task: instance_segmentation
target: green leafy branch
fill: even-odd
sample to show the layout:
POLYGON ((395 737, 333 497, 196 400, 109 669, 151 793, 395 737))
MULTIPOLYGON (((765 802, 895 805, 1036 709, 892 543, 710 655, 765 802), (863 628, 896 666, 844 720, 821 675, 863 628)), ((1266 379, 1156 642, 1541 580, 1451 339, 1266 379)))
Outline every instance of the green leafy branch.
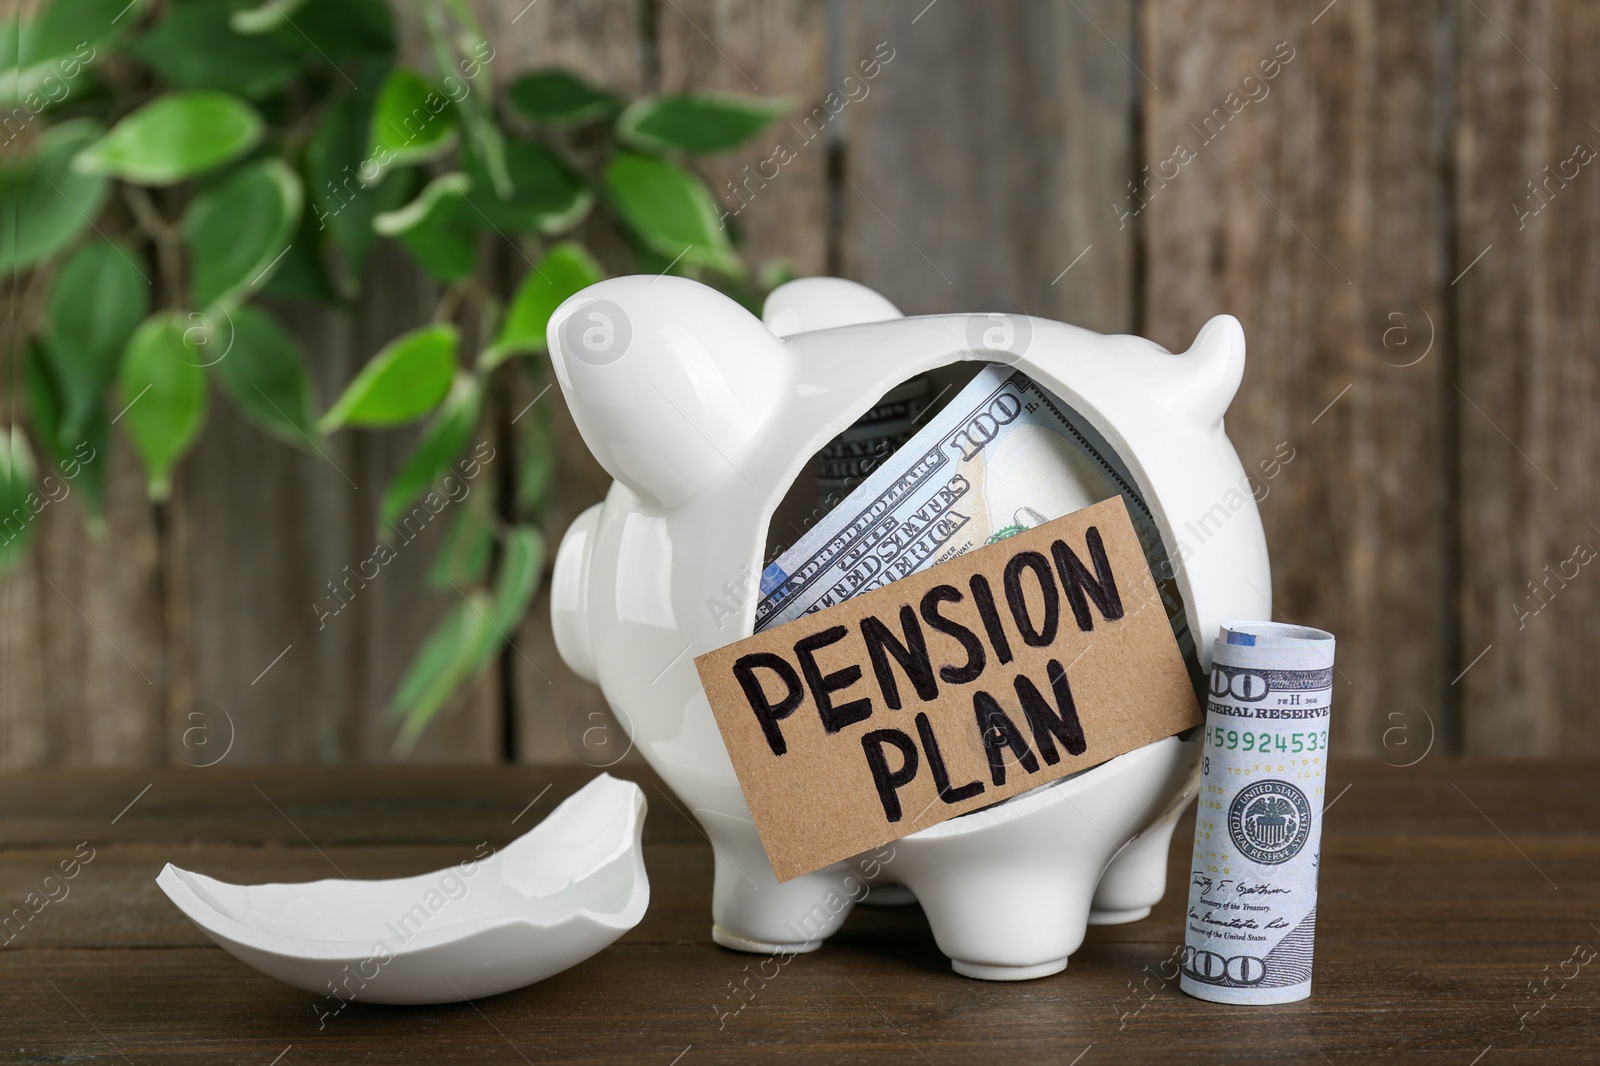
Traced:
MULTIPOLYGON (((73 483, 91 531, 102 527, 105 460, 116 422, 143 464, 152 501, 167 499, 178 467, 201 436, 214 384, 230 415, 320 457, 328 434, 424 423, 419 439, 381 496, 376 525, 386 543, 488 434, 489 395, 546 379, 545 327, 559 302, 605 275, 582 237, 604 227, 621 236, 635 271, 696 275, 752 305, 760 294, 710 191, 685 160, 745 143, 788 106, 782 101, 694 93, 627 100, 564 69, 527 70, 496 91, 496 54, 466 0, 416 0, 429 51, 425 65, 400 57, 393 13, 383 0, 214 0, 54 0, 33 18, 0 20, 0 98, 12 163, 0 168, 0 275, 25 296, 27 435, 15 426, 0 431, 0 568, 23 557, 38 509, 36 450, 73 483), (389 339, 324 410, 319 405, 305 354, 280 315, 299 301, 349 308, 361 295, 378 242, 395 241, 441 288, 434 321, 389 339), (502 260, 528 263, 519 283, 501 287, 495 265, 502 260)), ((516 489, 500 500, 493 479, 456 506, 428 580, 457 600, 416 656, 391 699, 402 751, 497 656, 528 610, 547 561, 540 525, 556 469, 548 413, 535 411, 515 432, 516 489)))

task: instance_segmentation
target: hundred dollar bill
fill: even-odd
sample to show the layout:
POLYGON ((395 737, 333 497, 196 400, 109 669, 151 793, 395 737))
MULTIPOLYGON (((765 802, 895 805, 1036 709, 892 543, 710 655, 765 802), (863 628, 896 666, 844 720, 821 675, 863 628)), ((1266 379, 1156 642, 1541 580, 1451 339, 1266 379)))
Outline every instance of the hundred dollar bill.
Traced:
POLYGON ((1180 988, 1196 998, 1231 1004, 1285 1003, 1310 996, 1335 638, 1325 631, 1277 623, 1231 623, 1224 625, 1214 647, 1180 988))
POLYGON ((762 572, 754 629, 758 632, 817 610, 1119 494, 1124 498, 1181 650, 1194 669, 1194 648, 1169 560, 1150 510, 1123 464, 1088 422, 1018 370, 992 363, 894 453, 878 463, 854 491, 762 572))
POLYGON ((930 403, 932 378, 920 374, 893 389, 859 420, 820 450, 813 463, 816 476, 818 501, 826 509, 841 500, 885 458, 901 447, 915 432, 921 416, 930 403))

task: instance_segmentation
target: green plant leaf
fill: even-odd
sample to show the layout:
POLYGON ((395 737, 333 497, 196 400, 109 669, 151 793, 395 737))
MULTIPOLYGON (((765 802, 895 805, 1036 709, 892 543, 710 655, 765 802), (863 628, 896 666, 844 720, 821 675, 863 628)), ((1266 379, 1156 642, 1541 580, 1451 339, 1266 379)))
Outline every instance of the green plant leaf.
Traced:
POLYGON ((141 185, 168 185, 219 167, 249 152, 261 139, 264 126, 260 115, 245 102, 230 94, 211 91, 172 93, 153 100, 120 120, 105 136, 78 154, 73 165, 82 173, 107 174, 141 185))
POLYGON ((65 436, 62 432, 63 402, 59 384, 45 354, 35 338, 29 342, 23 371, 25 393, 28 404, 29 421, 47 455, 53 458, 64 453, 63 442, 65 436))
POLYGON ((370 360, 318 424, 324 434, 347 425, 386 426, 412 421, 434 409, 450 390, 456 370, 455 353, 458 336, 455 326, 438 322, 409 332, 392 341, 370 360))
POLYGON ((481 593, 472 593, 464 606, 473 614, 487 614, 480 625, 469 622, 461 628, 458 650, 458 679, 463 680, 478 672, 516 632, 537 588, 544 569, 545 549, 543 537, 535 527, 518 525, 507 533, 497 571, 493 593, 486 601, 481 593))
POLYGON ((493 345, 482 354, 480 362, 484 369, 491 369, 510 356, 546 351, 546 328, 553 311, 569 297, 605 277, 603 269, 582 246, 574 242, 562 242, 553 246, 525 276, 512 299, 501 328, 493 345))
POLYGON ((422 731, 438 712, 453 691, 483 663, 474 662, 474 652, 495 637, 490 621, 491 602, 486 592, 475 591, 451 608, 442 621, 429 636, 403 677, 389 706, 390 713, 404 718, 395 743, 395 753, 403 754, 409 751, 422 731))
POLYGON ((24 385, 30 419, 42 447, 78 496, 90 533, 97 536, 104 530, 103 501, 109 423, 103 403, 97 402, 88 418, 85 432, 75 439, 63 433, 61 422, 62 402, 51 369, 39 348, 35 346, 30 349, 24 370, 24 385))
POLYGON ((122 243, 99 240, 85 245, 65 261, 53 282, 47 307, 48 328, 42 350, 49 363, 61 397, 63 440, 78 440, 85 431, 90 415, 99 408, 104 389, 116 376, 119 361, 131 335, 150 310, 149 284, 134 260, 135 252, 122 243))
POLYGON ((481 410, 483 391, 481 381, 468 373, 458 373, 450 393, 426 428, 417 444, 387 487, 380 508, 380 535, 384 535, 412 502, 448 473, 457 455, 462 451, 478 421, 481 410))
POLYGON ((452 172, 432 180, 411 203, 402 208, 376 216, 373 220, 374 232, 401 240, 430 275, 444 283, 471 276, 476 266, 478 230, 471 222, 477 215, 467 200, 467 193, 473 183, 464 173, 452 172))
POLYGON ((198 338, 177 312, 161 312, 146 319, 133 334, 124 355, 119 376, 119 400, 124 409, 121 418, 147 471, 149 496, 159 501, 169 496, 171 469, 197 438, 205 416, 206 382, 202 364, 208 361, 201 349, 206 341, 198 338))
POLYGON ((24 23, 13 16, 0 19, 0 101, 16 120, 15 105, 21 104, 35 115, 70 98, 77 92, 82 74, 108 51, 107 42, 138 21, 136 10, 144 0, 53 0, 36 20, 24 23))
POLYGON ((33 154, 13 166, 0 166, 0 275, 21 271, 62 249, 86 229, 104 203, 111 183, 103 176, 80 174, 71 168, 72 159, 81 149, 97 140, 103 132, 101 125, 86 119, 67 121, 46 129, 37 140, 33 154))
POLYGON ((768 292, 796 279, 799 275, 792 263, 784 259, 771 259, 764 262, 758 270, 757 284, 759 288, 768 292))
POLYGON ((493 599, 492 621, 497 636, 509 640, 515 634, 537 589, 545 561, 545 542, 538 529, 531 526, 518 526, 508 531, 498 569, 493 599))
POLYGON ((139 0, 130 4, 127 0, 51 0, 35 23, 31 43, 36 56, 64 56, 72 54, 82 45, 96 46, 136 23, 145 1, 139 0))
POLYGON ((702 181, 688 170, 656 157, 631 153, 618 153, 604 169, 604 183, 610 204, 625 224, 648 247, 659 255, 689 266, 703 266, 735 278, 742 273, 742 265, 732 251, 727 231, 720 225, 716 203, 702 181))
POLYGON ((612 94, 592 86, 570 71, 557 68, 548 68, 523 74, 508 88, 508 98, 515 109, 530 119, 552 125, 576 125, 608 118, 618 110, 621 102, 612 94))
MULTIPOLYGON (((340 64, 363 59, 390 58, 395 54, 397 37, 390 5, 383 0, 309 0, 296 8, 291 19, 286 17, 283 25, 266 31, 280 48, 300 56, 303 62, 319 66, 340 64)), ((342 81, 345 76, 341 68, 333 80, 342 81)), ((268 0, 273 5, 284 0, 268 0)))
POLYGON ((593 203, 593 196, 580 177, 572 172, 549 147, 538 142, 519 139, 507 139, 505 146, 507 165, 514 188, 511 198, 501 198, 493 193, 494 186, 482 165, 475 159, 469 161, 468 171, 474 181, 468 197, 479 225, 504 232, 558 233, 572 228, 586 215, 593 203))
POLYGON ((619 136, 630 144, 653 151, 679 151, 695 154, 713 153, 727 150, 744 143, 792 107, 792 101, 727 94, 683 94, 640 99, 628 106, 619 117, 616 125, 619 136))
POLYGON ((542 404, 523 417, 517 439, 517 482, 515 492, 515 513, 521 518, 534 518, 542 513, 549 499, 557 468, 557 452, 551 432, 552 405, 542 404))
POLYGON ((460 505, 446 532, 426 577, 429 585, 438 588, 476 584, 481 581, 489 566, 494 542, 493 530, 494 488, 492 479, 460 505))
POLYGON ((250 304, 231 311, 231 342, 225 354, 214 363, 220 386, 237 408, 261 429, 296 446, 309 447, 314 433, 313 392, 306 362, 297 342, 268 314, 250 304))
POLYGON ((194 304, 205 308, 221 303, 231 306, 263 284, 269 271, 276 268, 298 223, 303 195, 299 179, 282 160, 268 159, 242 168, 221 183, 195 196, 182 221, 182 232, 192 260, 191 285, 194 304))
POLYGON ((24 554, 32 538, 36 514, 28 498, 34 493, 37 472, 26 437, 18 424, 8 428, 0 427, 0 572, 7 570, 24 554))
POLYGON ((452 149, 458 140, 456 116, 449 98, 415 71, 397 67, 387 76, 373 111, 368 142, 368 160, 372 174, 362 173, 362 180, 370 182, 392 167, 432 159, 452 149))
POLYGON ((406 751, 456 688, 479 672, 517 630, 536 591, 544 569, 545 547, 541 534, 534 527, 515 527, 507 534, 492 596, 478 590, 466 595, 429 638, 403 679, 391 704, 391 712, 405 716, 396 749, 406 751))
POLYGON ((313 221, 325 247, 331 252, 329 270, 337 290, 347 298, 357 296, 370 252, 376 238, 371 222, 379 214, 404 204, 412 185, 410 169, 394 168, 380 176, 376 168, 365 167, 375 92, 350 93, 331 105, 307 144, 303 164, 313 221))
POLYGON ((486 101, 484 94, 474 93, 468 81, 475 79, 485 63, 493 59, 493 51, 484 39, 476 17, 465 0, 445 0, 424 6, 424 20, 437 67, 445 79, 446 89, 459 88, 460 94, 456 101, 456 113, 470 155, 482 163, 491 189, 502 198, 512 196, 513 188, 507 168, 504 135, 494 121, 492 98, 486 101), (445 13, 448 8, 455 16, 460 26, 453 45, 445 13), (469 53, 477 58, 470 61, 459 57, 469 53), (454 75, 457 69, 466 79, 454 75))
POLYGON ((251 98, 260 98, 279 90, 298 74, 299 63, 265 37, 240 35, 230 24, 236 4, 229 0, 201 0, 176 6, 155 27, 126 47, 129 52, 167 81, 180 88, 222 90, 251 98))
POLYGON ((321 233, 308 215, 303 212, 294 237, 283 257, 269 274, 259 291, 264 296, 281 296, 297 300, 316 302, 332 307, 344 308, 343 298, 328 273, 328 264, 321 254, 321 233))
POLYGON ((489 187, 500 199, 508 199, 514 196, 515 187, 510 176, 507 152, 507 138, 494 122, 481 97, 468 93, 460 103, 461 125, 467 136, 467 151, 471 158, 480 164, 480 169, 489 179, 489 187))
POLYGON ((309 0, 268 0, 260 6, 233 11, 229 21, 230 28, 236 33, 244 35, 264 34, 284 26, 298 10, 306 4, 309 0))

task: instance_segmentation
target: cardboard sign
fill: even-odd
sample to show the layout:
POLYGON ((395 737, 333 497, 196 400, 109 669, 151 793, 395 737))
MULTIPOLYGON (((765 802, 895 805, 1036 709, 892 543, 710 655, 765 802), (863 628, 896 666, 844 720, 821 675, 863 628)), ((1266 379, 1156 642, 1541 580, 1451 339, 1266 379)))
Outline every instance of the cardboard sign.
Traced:
POLYGON ((1083 769, 1201 723, 1201 711, 1124 502, 1115 497, 696 658, 696 666, 774 871, 784 881, 1083 769))

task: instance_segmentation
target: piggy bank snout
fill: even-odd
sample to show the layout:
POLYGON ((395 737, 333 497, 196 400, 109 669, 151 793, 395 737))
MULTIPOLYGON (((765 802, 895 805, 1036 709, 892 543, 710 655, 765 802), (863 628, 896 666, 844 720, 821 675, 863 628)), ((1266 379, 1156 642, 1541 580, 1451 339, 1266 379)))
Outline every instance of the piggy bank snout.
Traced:
POLYGON ((554 562, 551 586, 551 611, 553 635, 558 652, 572 671, 592 683, 598 683, 587 606, 589 575, 603 504, 596 504, 581 513, 572 523, 563 537, 554 562))

